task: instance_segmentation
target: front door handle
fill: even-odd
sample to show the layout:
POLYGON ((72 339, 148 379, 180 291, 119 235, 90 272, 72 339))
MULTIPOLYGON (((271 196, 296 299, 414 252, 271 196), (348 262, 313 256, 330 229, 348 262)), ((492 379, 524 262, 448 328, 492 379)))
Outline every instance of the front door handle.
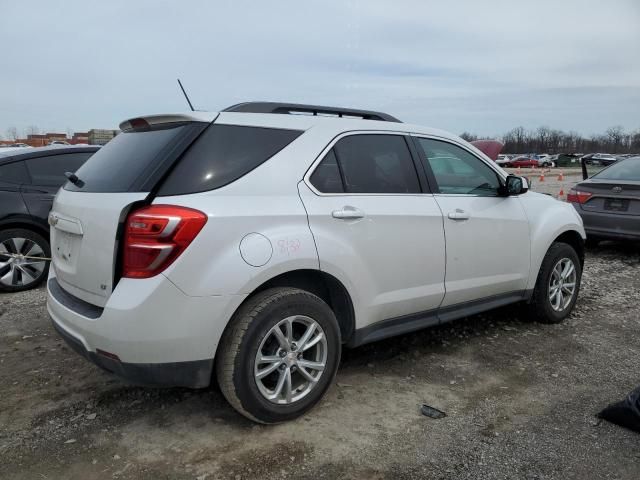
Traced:
POLYGON ((466 211, 459 209, 454 210, 456 211, 448 213, 448 218, 454 220, 458 221, 463 220, 467 220, 471 217, 470 216, 466 211))
POLYGON ((345 206, 341 209, 332 211, 332 217, 338 219, 359 219, 364 217, 365 213, 361 210, 357 208, 350 206, 345 206))

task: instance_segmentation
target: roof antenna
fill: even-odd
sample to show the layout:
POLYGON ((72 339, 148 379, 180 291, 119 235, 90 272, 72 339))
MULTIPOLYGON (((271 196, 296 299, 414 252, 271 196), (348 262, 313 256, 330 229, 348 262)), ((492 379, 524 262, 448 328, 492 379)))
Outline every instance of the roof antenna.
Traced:
POLYGON ((188 103, 191 110, 191 111, 195 111, 185 90, 179 78, 177 80, 180 87, 188 103))

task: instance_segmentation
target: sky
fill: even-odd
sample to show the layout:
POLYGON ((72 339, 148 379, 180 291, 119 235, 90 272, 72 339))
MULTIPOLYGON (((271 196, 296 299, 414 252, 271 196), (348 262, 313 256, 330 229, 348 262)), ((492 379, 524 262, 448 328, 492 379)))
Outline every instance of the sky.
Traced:
POLYGON ((180 76, 196 109, 216 111, 238 102, 255 100, 293 102, 381 110, 403 120, 460 133, 467 131, 486 136, 503 133, 514 127, 535 128, 545 126, 591 135, 618 124, 629 130, 640 129, 640 0, 432 1, 389 0, 205 1, 124 0, 92 1, 0 0, 0 134, 7 138, 7 129, 15 125, 20 133, 33 124, 43 131, 85 131, 91 128, 116 128, 123 119, 146 114, 184 111, 188 108, 175 80, 180 76))

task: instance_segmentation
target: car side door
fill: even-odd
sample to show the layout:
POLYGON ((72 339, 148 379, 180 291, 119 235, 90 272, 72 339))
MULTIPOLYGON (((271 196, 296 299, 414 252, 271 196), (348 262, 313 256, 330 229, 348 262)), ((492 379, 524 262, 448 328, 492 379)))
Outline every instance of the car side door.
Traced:
POLYGON ((421 312, 432 312, 421 318, 422 326, 437 322, 436 311, 444 296, 444 236, 441 211, 428 188, 416 154, 411 154, 411 139, 402 134, 373 132, 351 132, 338 137, 327 147, 299 185, 299 192, 305 207, 318 252, 320 269, 340 279, 350 292, 356 314, 356 328, 360 329, 384 320, 395 319, 402 323, 403 317, 421 312))
POLYGON ((413 136, 434 193, 434 197, 443 212, 446 246, 446 260, 445 295, 442 308, 474 301, 522 296, 526 288, 530 266, 530 240, 528 219, 518 197, 501 195, 501 186, 504 180, 496 169, 469 149, 445 139, 413 136))
POLYGON ((65 172, 74 172, 94 153, 90 152, 79 152, 75 153, 68 153, 54 154, 26 159, 24 162, 31 178, 31 183, 22 185, 22 194, 30 214, 40 220, 46 222, 55 194, 66 181, 65 172))
POLYGON ((19 217, 25 217, 29 215, 21 193, 21 186, 25 183, 29 183, 29 176, 23 161, 11 161, 0 165, 0 228, 3 223, 12 221, 19 217))

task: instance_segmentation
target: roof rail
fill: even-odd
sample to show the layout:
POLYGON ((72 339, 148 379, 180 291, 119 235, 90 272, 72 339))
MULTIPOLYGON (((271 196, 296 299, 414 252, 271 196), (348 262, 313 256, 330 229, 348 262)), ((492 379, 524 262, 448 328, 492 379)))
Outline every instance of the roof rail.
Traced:
POLYGON ((365 110, 321 106, 289 103, 267 102, 244 102, 225 108, 223 112, 265 113, 282 114, 302 114, 323 115, 343 117, 352 117, 370 120, 384 121, 402 123, 401 121, 394 117, 385 113, 365 110))

